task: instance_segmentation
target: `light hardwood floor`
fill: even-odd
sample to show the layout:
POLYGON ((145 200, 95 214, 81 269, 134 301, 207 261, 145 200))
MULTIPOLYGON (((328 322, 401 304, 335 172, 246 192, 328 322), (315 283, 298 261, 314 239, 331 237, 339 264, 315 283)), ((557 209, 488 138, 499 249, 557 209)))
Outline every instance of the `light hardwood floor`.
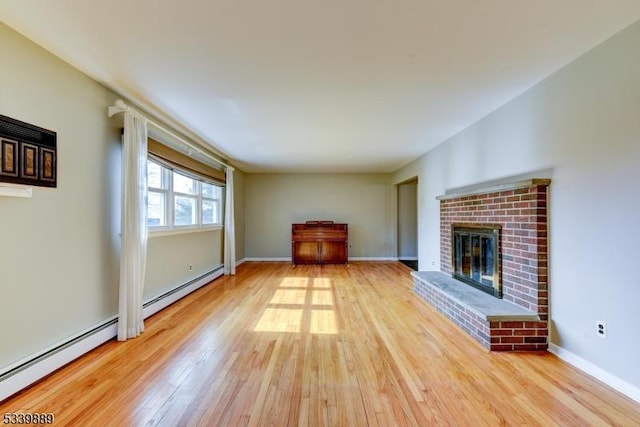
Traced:
POLYGON ((56 415, 56 425, 102 426, 191 425, 221 426, 226 425, 432 426, 445 425, 467 426, 526 425, 561 426, 640 425, 640 406, 548 353, 489 353, 412 293, 409 269, 398 262, 294 267, 286 263, 246 263, 239 267, 237 276, 220 278, 147 320, 143 336, 125 343, 109 342, 0 405, 0 412, 50 412, 56 415))

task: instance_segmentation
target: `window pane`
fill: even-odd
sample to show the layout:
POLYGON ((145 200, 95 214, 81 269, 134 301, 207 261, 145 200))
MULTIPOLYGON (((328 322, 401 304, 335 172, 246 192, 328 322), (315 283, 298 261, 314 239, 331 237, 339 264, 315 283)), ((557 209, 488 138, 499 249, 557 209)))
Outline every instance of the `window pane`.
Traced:
POLYGON ((218 205, 219 207, 218 201, 214 200, 202 200, 203 212, 203 224, 219 224, 219 212, 218 205))
POLYGON ((158 164, 151 161, 147 161, 147 183, 148 187, 156 188, 161 189, 163 188, 162 183, 162 167, 158 164))
POLYGON ((203 182, 202 185, 202 196, 208 198, 217 198, 218 196, 217 187, 211 184, 203 182))
POLYGON ((174 199, 175 200, 174 207, 174 225, 193 225, 197 224, 196 211, 196 199, 194 198, 182 196, 175 196, 174 199))
POLYGON ((195 194, 195 189, 196 187, 195 180, 175 172, 173 172, 173 182, 174 192, 190 194, 195 194))
POLYGON ((151 227, 156 226, 161 226, 166 225, 165 218, 165 199, 164 194, 160 193, 152 192, 148 192, 147 205, 148 212, 147 215, 147 225, 151 227))

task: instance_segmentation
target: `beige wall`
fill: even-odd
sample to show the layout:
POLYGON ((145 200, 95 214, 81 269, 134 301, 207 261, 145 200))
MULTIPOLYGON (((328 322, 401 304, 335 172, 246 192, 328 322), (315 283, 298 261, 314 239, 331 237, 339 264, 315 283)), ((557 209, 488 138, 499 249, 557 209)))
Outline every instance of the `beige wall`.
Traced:
MULTIPOLYGON (((122 118, 108 120, 105 109, 117 99, 117 95, 0 23, 0 50, 7 59, 0 68, 0 113, 24 121, 56 131, 58 138, 58 189, 34 189, 32 199, 0 197, 0 326, 0 372, 19 361, 108 319, 117 313, 119 269, 121 161, 120 129, 122 118)), ((149 241, 148 287, 144 296, 151 297, 184 283, 199 273, 210 270, 220 264, 220 231, 154 238, 149 241), (187 263, 193 263, 195 269, 188 272, 187 263)))
POLYGON ((419 256, 421 269, 431 269, 432 262, 439 266, 439 202, 434 198, 449 189, 517 175, 550 177, 550 304, 552 331, 551 342, 636 387, 640 387, 640 372, 636 360, 640 350, 637 327, 640 323, 640 281, 632 266, 638 263, 640 195, 640 51, 640 23, 636 23, 499 109, 399 171, 394 175, 394 183, 419 174, 419 256), (596 320, 607 321, 608 337, 604 340, 596 335, 596 320))
POLYGON ((117 306, 119 225, 119 177, 120 140, 118 128, 111 125, 106 116, 106 107, 116 98, 113 93, 33 44, 0 23, 0 45, 4 56, 11 59, 0 66, 0 112, 5 115, 43 127, 57 132, 58 154, 58 189, 34 189, 32 199, 0 198, 0 290, 3 304, 0 313, 0 369, 115 314, 117 306))
POLYGON ((291 256, 291 224, 313 219, 325 219, 349 224, 350 257, 395 257, 395 191, 388 174, 246 174, 246 258, 287 258, 291 256))
POLYGON ((146 275, 145 279, 144 296, 145 301, 152 299, 184 283, 201 276, 222 265, 222 229, 208 231, 201 231, 192 233, 152 236, 148 239, 146 275))
POLYGON ((236 169, 234 172, 234 196, 235 230, 236 240, 235 238, 236 254, 236 262, 241 261, 245 256, 245 211, 246 213, 245 204, 245 175, 243 172, 236 169))
POLYGON ((402 183, 397 186, 397 192, 398 202, 397 206, 398 212, 397 216, 398 220, 398 259, 417 259, 417 246, 418 234, 417 230, 418 218, 417 193, 418 180, 412 180, 402 183))

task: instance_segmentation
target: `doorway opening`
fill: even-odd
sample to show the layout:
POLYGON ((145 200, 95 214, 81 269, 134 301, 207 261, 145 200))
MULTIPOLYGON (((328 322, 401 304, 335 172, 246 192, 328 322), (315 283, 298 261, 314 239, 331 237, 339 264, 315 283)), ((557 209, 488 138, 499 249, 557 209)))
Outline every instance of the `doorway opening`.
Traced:
POLYGON ((417 201, 418 187, 418 178, 416 177, 397 185, 397 254, 398 260, 413 269, 418 271, 418 205, 417 201))

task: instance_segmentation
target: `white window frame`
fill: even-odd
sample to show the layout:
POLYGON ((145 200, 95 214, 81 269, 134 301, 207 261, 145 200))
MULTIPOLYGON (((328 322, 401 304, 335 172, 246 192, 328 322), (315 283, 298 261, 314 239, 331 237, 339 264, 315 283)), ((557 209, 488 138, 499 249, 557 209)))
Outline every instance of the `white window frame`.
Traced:
POLYGON ((214 182, 195 177, 187 172, 183 171, 178 168, 171 168, 151 158, 147 158, 148 162, 153 162, 161 167, 162 183, 167 187, 160 189, 148 186, 148 192, 160 193, 164 195, 165 199, 165 224, 156 226, 148 225, 148 233, 150 237, 172 234, 179 234, 206 231, 214 230, 223 228, 223 198, 225 188, 214 182), (196 223, 185 225, 175 225, 175 196, 189 197, 195 199, 196 213, 196 223), (174 191, 173 178, 174 172, 194 180, 195 186, 195 194, 189 194, 174 191), (217 202, 218 210, 217 215, 220 223, 208 224, 203 224, 203 200, 211 200, 217 202), (204 182, 220 188, 218 199, 206 197, 202 196, 202 184, 204 182))

